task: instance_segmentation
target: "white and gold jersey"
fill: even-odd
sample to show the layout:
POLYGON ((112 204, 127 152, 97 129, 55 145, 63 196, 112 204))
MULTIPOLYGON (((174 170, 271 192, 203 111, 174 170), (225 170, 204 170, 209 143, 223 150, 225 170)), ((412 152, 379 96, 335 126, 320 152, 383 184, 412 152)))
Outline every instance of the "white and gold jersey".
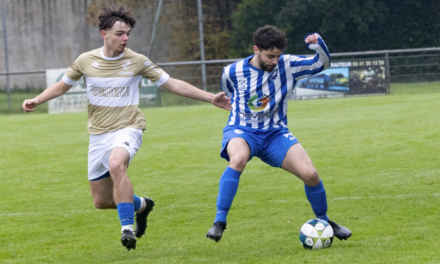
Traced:
POLYGON ((87 87, 88 111, 88 132, 95 135, 129 127, 141 129, 145 129, 146 118, 138 108, 139 102, 139 90, 142 79, 146 78, 154 82, 159 87, 168 80, 169 75, 143 55, 126 48, 124 52, 117 57, 105 57, 102 48, 81 54, 67 71, 62 80, 67 84, 72 85, 82 77, 87 87))

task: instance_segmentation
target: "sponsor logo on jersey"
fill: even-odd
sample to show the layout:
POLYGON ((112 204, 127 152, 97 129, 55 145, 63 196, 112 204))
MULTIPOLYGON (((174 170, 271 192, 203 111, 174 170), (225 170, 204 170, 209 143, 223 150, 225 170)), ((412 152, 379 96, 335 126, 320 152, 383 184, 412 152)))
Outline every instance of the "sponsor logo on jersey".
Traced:
POLYGON ((268 103, 272 98, 268 95, 262 95, 264 96, 260 99, 258 99, 258 95, 255 95, 251 97, 247 104, 252 111, 258 112, 263 111, 266 107, 268 103))
POLYGON ((145 62, 144 63, 145 66, 150 66, 151 64, 151 62, 147 61, 145 62))
POLYGON ((127 70, 131 64, 131 60, 126 60, 124 64, 122 66, 123 69, 127 70))
POLYGON ((234 129, 234 132, 237 134, 243 134, 243 131, 238 129, 234 129))
POLYGON ((274 117, 278 112, 279 111, 279 107, 277 107, 273 110, 264 112, 259 112, 255 113, 255 112, 248 113, 240 112, 239 114, 240 118, 246 122, 247 123, 251 123, 255 121, 261 122, 274 117))
POLYGON ((129 95, 129 90, 130 92, 129 86, 125 87, 102 87, 92 86, 90 89, 90 95, 96 97, 128 97, 129 95))
POLYGON ((96 68, 99 68, 100 66, 98 62, 96 61, 95 61, 90 65, 96 68))
POLYGON ((125 75, 132 76, 134 75, 134 72, 133 71, 127 72, 123 71, 119 71, 120 76, 121 75, 125 75))

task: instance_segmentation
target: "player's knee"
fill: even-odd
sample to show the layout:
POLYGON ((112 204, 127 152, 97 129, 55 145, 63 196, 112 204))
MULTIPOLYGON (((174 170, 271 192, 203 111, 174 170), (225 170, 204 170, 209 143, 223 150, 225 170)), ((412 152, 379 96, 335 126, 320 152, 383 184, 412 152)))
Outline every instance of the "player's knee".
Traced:
POLYGON ((247 164, 248 158, 247 158, 243 155, 234 155, 230 160, 230 167, 231 167, 236 170, 241 171, 245 168, 246 164, 247 164))
POLYGON ((111 175, 117 175, 125 169, 125 165, 115 160, 109 160, 109 170, 111 175))
POLYGON ((320 180, 318 173, 315 168, 312 169, 308 170, 304 173, 302 178, 303 178, 304 183, 309 186, 315 186, 319 184, 320 180))

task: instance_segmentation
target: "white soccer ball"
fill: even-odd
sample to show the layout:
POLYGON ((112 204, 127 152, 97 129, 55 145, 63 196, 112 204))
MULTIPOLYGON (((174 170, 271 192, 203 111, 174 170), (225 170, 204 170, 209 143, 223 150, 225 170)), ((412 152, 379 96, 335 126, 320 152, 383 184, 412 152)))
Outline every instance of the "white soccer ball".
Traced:
POLYGON ((320 219, 311 219, 302 226, 300 230, 300 240, 305 249, 319 249, 326 248, 331 246, 333 240, 334 232, 331 226, 327 221, 320 219))

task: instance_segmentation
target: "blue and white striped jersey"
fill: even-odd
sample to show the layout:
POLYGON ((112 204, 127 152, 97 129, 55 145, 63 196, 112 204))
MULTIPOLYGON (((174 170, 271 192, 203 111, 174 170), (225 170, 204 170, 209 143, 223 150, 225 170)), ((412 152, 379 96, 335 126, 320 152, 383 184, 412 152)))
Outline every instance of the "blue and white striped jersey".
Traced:
POLYGON ((222 77, 221 88, 231 100, 232 110, 229 118, 228 125, 239 125, 258 129, 281 128, 287 126, 287 109, 288 101, 292 94, 295 84, 299 80, 320 72, 328 68, 330 63, 330 57, 328 49, 320 36, 317 44, 307 44, 308 48, 316 51, 316 55, 312 57, 299 56, 284 54, 281 56, 276 67, 270 72, 258 69, 252 66, 249 62, 253 55, 229 65, 224 68, 222 77))

